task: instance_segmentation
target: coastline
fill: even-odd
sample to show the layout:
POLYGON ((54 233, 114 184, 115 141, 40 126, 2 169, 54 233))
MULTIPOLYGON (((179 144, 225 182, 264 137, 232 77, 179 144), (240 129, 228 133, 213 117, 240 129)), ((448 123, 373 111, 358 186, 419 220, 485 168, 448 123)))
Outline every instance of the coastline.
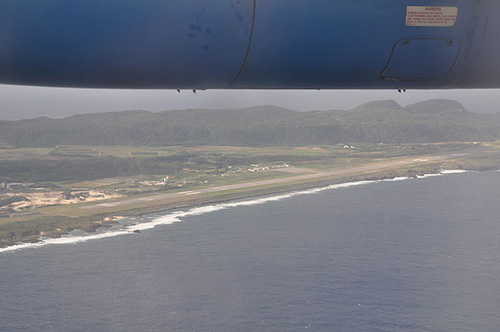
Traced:
POLYGON ((387 181, 400 181, 469 172, 475 170, 444 170, 436 169, 432 172, 421 173, 409 176, 402 174, 395 174, 393 169, 392 176, 370 174, 363 176, 336 178, 338 179, 303 183, 286 186, 286 188, 271 188, 246 191, 239 194, 218 195, 214 197, 202 199, 188 199, 169 206, 155 206, 146 208, 123 211, 120 216, 106 216, 101 223, 89 230, 79 230, 67 232, 50 237, 43 237, 39 236, 36 240, 26 241, 0 247, 0 253, 9 252, 27 248, 34 248, 49 245, 60 245, 84 242, 137 233, 147 229, 151 229, 158 225, 165 225, 180 222, 182 217, 196 214, 200 214, 243 205, 253 205, 262 204, 266 202, 279 200, 299 195, 312 194, 326 190, 330 190, 387 181), (120 224, 119 220, 161 212, 165 213, 165 216, 159 217, 145 223, 120 224))

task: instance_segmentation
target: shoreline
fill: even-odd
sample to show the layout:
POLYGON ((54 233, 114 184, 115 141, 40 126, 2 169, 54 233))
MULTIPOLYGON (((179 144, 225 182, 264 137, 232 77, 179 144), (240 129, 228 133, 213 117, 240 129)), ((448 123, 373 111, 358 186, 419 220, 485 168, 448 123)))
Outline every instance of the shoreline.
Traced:
POLYGON ((60 245, 84 242, 136 233, 140 233, 143 230, 154 228, 158 225, 165 225, 180 222, 179 218, 189 215, 207 213, 230 207, 234 207, 242 205, 251 205, 262 204, 266 202, 279 200, 299 195, 312 194, 323 191, 381 182, 400 181, 469 172, 475 170, 437 170, 433 172, 425 173, 421 175, 384 177, 372 175, 364 180, 362 175, 346 181, 342 178, 328 181, 336 183, 327 183, 316 185, 316 183, 302 183, 293 188, 288 187, 282 189, 278 188, 265 190, 266 192, 256 193, 252 190, 242 193, 236 197, 217 197, 205 199, 189 200, 167 207, 134 209, 130 211, 126 211, 119 216, 107 216, 103 222, 90 231, 76 229, 75 231, 84 233, 86 235, 71 235, 72 231, 52 237, 38 237, 37 241, 18 242, 12 245, 0 246, 0 253, 39 247, 47 245, 60 245), (146 223, 139 223, 120 226, 119 220, 161 212, 165 212, 166 216, 160 216, 146 223), (117 229, 109 231, 112 227, 121 227, 117 229), (157 219, 163 219, 157 223, 157 219))

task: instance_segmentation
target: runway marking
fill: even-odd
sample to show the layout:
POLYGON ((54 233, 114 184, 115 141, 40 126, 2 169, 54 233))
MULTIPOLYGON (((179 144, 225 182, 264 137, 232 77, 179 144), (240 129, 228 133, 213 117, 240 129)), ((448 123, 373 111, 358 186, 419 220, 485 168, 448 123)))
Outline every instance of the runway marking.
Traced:
POLYGON ((184 195, 186 196, 198 194, 202 193, 200 192, 185 192, 184 195))
POLYGON ((114 202, 116 203, 103 203, 95 205, 98 206, 111 207, 116 206, 120 204, 119 202, 114 202))

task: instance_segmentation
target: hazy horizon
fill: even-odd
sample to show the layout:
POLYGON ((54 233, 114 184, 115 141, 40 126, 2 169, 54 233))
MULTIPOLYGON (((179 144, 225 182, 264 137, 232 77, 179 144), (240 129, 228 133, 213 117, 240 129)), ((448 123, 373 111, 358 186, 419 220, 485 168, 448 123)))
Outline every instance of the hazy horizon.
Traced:
POLYGON ((403 106, 430 99, 451 99, 462 103, 469 111, 491 113, 500 111, 500 89, 460 90, 409 90, 400 94, 397 90, 213 90, 199 91, 195 94, 190 90, 184 90, 179 93, 174 90, 137 90, 58 88, 14 86, 10 85, 0 85, 0 120, 17 120, 47 116, 53 118, 62 118, 76 114, 108 112, 130 110, 144 110, 154 112, 176 109, 201 108, 214 109, 235 109, 255 106, 272 105, 298 111, 304 111, 338 109, 349 110, 370 101, 391 99, 403 106))

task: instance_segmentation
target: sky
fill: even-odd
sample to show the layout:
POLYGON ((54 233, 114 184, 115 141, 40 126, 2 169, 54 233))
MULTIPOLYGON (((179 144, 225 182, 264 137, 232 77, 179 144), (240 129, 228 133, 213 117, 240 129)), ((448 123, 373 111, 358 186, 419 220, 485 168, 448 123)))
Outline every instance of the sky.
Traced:
POLYGON ((336 109, 348 110, 369 101, 391 99, 403 106, 425 100, 439 98, 458 100, 471 112, 500 112, 500 89, 476 90, 411 90, 401 93, 395 90, 233 90, 210 90, 193 92, 189 90, 178 92, 174 90, 136 90, 53 88, 0 85, 0 120, 14 120, 40 117, 63 118, 74 114, 131 110, 145 110, 155 112, 176 109, 198 108, 219 109, 230 109, 266 105, 274 105, 298 111, 325 110, 336 109))

